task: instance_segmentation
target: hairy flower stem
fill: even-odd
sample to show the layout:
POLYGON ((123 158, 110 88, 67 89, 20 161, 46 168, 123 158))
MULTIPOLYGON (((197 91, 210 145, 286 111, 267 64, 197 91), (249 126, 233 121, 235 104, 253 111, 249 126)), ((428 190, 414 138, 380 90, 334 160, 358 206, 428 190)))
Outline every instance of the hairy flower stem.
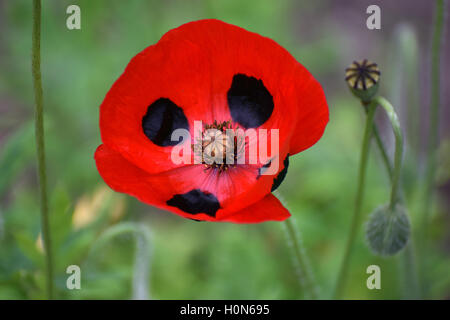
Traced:
POLYGON ((314 300, 318 299, 318 289, 313 277, 305 250, 303 247, 302 242, 293 222, 293 217, 292 217, 284 221, 286 232, 287 238, 291 245, 295 255, 296 261, 298 265, 298 270, 300 282, 302 289, 305 298, 314 300))
MULTIPOLYGON (((390 203, 390 208, 394 209, 396 203, 402 201, 400 182, 400 177, 403 149, 403 138, 398 118, 392 105, 383 97, 378 97, 374 99, 385 111, 390 121, 395 137, 395 143, 394 168, 393 168, 387 156, 384 162, 392 184, 391 198, 390 203)), ((417 272, 415 260, 415 254, 412 236, 402 255, 403 265, 402 270, 405 275, 405 291, 407 298, 416 299, 420 296, 417 278, 417 272)), ((381 140, 377 144, 382 154, 388 155, 381 140)))
POLYGON ((38 177, 39 183, 40 208, 41 216, 41 224, 46 263, 46 294, 48 299, 53 299, 53 261, 49 221, 47 194, 47 183, 45 159, 45 155, 43 115, 43 95, 41 74, 40 65, 40 43, 41 21, 41 0, 33 0, 33 17, 32 40, 32 70, 34 90, 35 100, 35 132, 37 151, 38 177))
MULTIPOLYGON (((414 240, 411 236, 407 245, 402 253, 400 262, 401 266, 400 271, 403 276, 404 295, 406 299, 419 299, 421 295, 418 280, 418 274, 416 264, 416 256, 415 251, 414 240)), ((385 167, 388 173, 389 178, 392 184, 393 176, 393 169, 389 159, 387 156, 387 152, 381 139, 377 140, 377 145, 380 150, 381 154, 386 156, 382 156, 385 167)), ((403 197, 401 193, 401 187, 400 189, 399 201, 403 201, 403 197)), ((377 128, 375 124, 374 129, 374 136, 377 128)))
MULTIPOLYGON (((392 188, 391 191, 390 208, 393 209, 398 201, 399 193, 400 175, 402 162, 403 148, 403 136, 400 128, 400 124, 396 113, 392 105, 385 98, 381 97, 376 97, 373 101, 384 109, 391 123, 392 127, 395 137, 395 146, 394 167, 393 171, 391 175, 392 188)), ((381 153, 386 153, 385 150, 381 153)))
MULTIPOLYGON (((284 221, 284 229, 287 239, 288 243, 291 247, 294 253, 295 261, 297 265, 297 270, 299 282, 304 298, 308 299, 317 300, 319 297, 319 288, 316 283, 310 266, 309 260, 304 247, 302 243, 301 235, 300 234, 295 226, 295 220, 293 216, 288 219, 284 221)), ((279 192, 275 191, 277 197, 287 208, 287 206, 282 196, 279 192)))
POLYGON ((357 192, 355 202, 354 210, 350 232, 347 242, 343 260, 341 266, 335 291, 335 298, 339 298, 342 294, 345 284, 349 269, 349 264, 351 255, 356 237, 361 221, 362 202, 364 194, 366 170, 367 166, 370 143, 370 139, 372 134, 373 128, 375 111, 377 106, 377 102, 371 102, 368 107, 366 121, 365 129, 362 146, 360 157, 357 192))
POLYGON ((91 260, 105 245, 115 238, 122 235, 129 234, 134 235, 136 242, 135 259, 133 271, 132 286, 132 300, 146 300, 150 299, 149 286, 149 276, 150 272, 152 255, 151 248, 151 230, 146 226, 147 225, 129 222, 122 222, 109 228, 102 233, 90 249, 87 261, 91 260))
POLYGON ((387 172, 390 179, 391 181, 393 177, 393 169, 388 156, 387 152, 380 135, 379 133, 378 126, 374 123, 373 132, 377 146, 380 152, 382 159, 387 171, 387 172))
MULTIPOLYGON (((392 105, 384 97, 376 97, 371 102, 367 109, 367 121, 371 121, 372 127, 376 142, 381 154, 392 185, 389 208, 394 209, 396 204, 402 200, 400 184, 400 176, 402 163, 403 149, 403 137, 398 118, 392 105), (379 134, 377 126, 373 123, 374 111, 379 104, 384 109, 390 121, 395 137, 395 145, 394 168, 392 166, 387 155, 387 152, 379 134)), ((352 225, 352 231, 347 244, 347 248, 341 270, 336 290, 335 297, 338 298, 342 292, 345 285, 346 276, 352 248, 355 237, 354 227, 357 229, 359 225, 359 218, 356 214, 360 215, 361 201, 363 200, 358 200, 363 191, 358 189, 357 199, 355 209, 355 214, 352 225)), ((415 265, 415 258, 412 241, 411 239, 403 254, 405 271, 410 277, 409 281, 406 281, 407 290, 410 297, 414 298, 418 297, 417 273, 415 265)), ((363 140, 363 153, 365 145, 363 140)), ((366 124, 366 133, 367 131, 367 122, 366 124)), ((361 175, 358 180, 361 181, 361 175)))
POLYGON ((433 35, 431 53, 431 87, 430 118, 428 137, 428 143, 426 165, 425 190, 422 213, 421 234, 425 243, 427 239, 428 219, 432 201, 436 168, 436 161, 439 142, 439 120, 440 98, 440 63, 442 54, 441 50, 443 39, 446 14, 446 0, 436 0, 436 4, 433 35))

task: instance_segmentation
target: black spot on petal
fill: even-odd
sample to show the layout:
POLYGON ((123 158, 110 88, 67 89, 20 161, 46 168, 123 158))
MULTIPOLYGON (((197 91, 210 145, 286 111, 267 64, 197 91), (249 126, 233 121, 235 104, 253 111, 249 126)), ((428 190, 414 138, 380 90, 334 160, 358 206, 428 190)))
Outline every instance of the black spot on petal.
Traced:
POLYGON ((289 153, 284 160, 283 162, 284 166, 283 170, 280 171, 275 179, 274 178, 273 184, 271 190, 271 192, 275 191, 281 184, 285 178, 287 174, 289 163, 289 153))
POLYGON ((273 111, 274 107, 273 97, 266 88, 261 80, 241 74, 236 74, 233 78, 231 86, 227 94, 228 103, 232 120, 238 123, 246 129, 259 127, 269 119, 273 111))
POLYGON ((209 193, 205 193, 198 189, 194 189, 186 193, 174 195, 171 199, 166 202, 169 206, 176 207, 181 210, 187 213, 192 214, 204 213, 210 216, 215 217, 217 211, 220 207, 219 201, 213 194, 209 193))
POLYGON ((271 159, 269 162, 265 164, 261 167, 258 170, 258 174, 256 178, 257 179, 259 179, 264 172, 271 166, 271 161, 272 163, 271 159))
POLYGON ((142 127, 145 135, 154 143, 159 146, 173 146, 178 144, 182 140, 176 141, 172 141, 171 138, 172 132, 177 129, 181 128, 189 130, 188 122, 183 110, 169 99, 165 98, 160 98, 154 102, 148 107, 147 112, 142 119, 142 127))

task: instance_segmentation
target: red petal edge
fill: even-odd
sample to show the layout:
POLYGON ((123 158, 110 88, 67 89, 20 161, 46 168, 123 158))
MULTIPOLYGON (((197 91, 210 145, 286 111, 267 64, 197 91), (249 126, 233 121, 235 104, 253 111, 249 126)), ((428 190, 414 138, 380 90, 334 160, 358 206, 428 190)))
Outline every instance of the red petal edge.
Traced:
POLYGON ((251 205, 250 206, 228 216, 223 218, 222 221, 237 223, 258 223, 266 221, 283 221, 291 216, 289 212, 273 194, 269 194, 261 200, 251 205))
POLYGON ((171 172, 166 172, 162 174, 152 175, 130 163, 117 152, 104 145, 100 145, 95 152, 95 158, 98 171, 104 180, 113 190, 131 195, 143 202, 169 211, 186 218, 204 221, 217 221, 237 223, 255 223, 272 220, 281 221, 289 217, 289 212, 282 205, 277 198, 270 194, 266 196, 261 200, 247 207, 236 212, 229 212, 221 208, 217 213, 217 218, 202 213, 196 214, 189 214, 177 208, 167 205, 166 201, 179 191, 173 184, 173 178, 168 176, 171 172))

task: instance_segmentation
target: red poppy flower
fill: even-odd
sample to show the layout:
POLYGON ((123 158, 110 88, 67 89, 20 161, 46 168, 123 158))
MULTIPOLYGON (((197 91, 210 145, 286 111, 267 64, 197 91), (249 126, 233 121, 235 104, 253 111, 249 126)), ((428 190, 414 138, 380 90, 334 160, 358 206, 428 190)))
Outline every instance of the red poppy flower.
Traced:
MULTIPOLYGON (((98 171, 106 183, 115 191, 127 193, 146 203, 175 213, 190 219, 242 223, 252 223, 270 220, 284 220, 291 215, 270 192, 278 187, 286 175, 290 156, 308 148, 317 142, 322 135, 328 120, 328 106, 321 86, 299 62, 273 40, 217 20, 202 20, 185 24, 168 32, 155 44, 145 49, 131 60, 124 72, 108 92, 100 108, 100 127, 102 142, 95 154, 98 171), (274 136, 269 129, 278 129, 279 147, 276 154, 270 154, 270 160, 231 165, 173 163, 171 156, 173 150, 180 141, 172 141, 171 137, 175 129, 186 129, 195 137, 194 121, 201 121, 205 125, 200 129, 216 128, 267 129, 269 143, 274 136), (276 174, 264 174, 264 170, 274 163, 279 165, 276 174)), ((243 149, 248 150, 255 142, 246 136, 243 149)), ((194 139, 182 143, 196 144, 194 139)))

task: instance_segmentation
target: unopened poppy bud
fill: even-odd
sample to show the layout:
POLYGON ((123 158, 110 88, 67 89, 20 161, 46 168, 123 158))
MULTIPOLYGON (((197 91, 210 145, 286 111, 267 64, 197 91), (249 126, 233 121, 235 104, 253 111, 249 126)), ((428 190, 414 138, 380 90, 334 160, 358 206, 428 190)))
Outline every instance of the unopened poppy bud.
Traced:
POLYGON ((378 91, 380 76, 380 71, 377 64, 364 59, 365 60, 355 61, 346 69, 345 79, 349 87, 353 94, 364 102, 369 102, 374 96, 378 91))
POLYGON ((395 254, 405 247, 408 241, 410 234, 410 222, 406 210, 403 206, 397 205, 392 210, 388 205, 384 205, 379 207, 372 213, 366 226, 366 237, 369 246, 373 253, 383 256, 390 256, 395 254))

